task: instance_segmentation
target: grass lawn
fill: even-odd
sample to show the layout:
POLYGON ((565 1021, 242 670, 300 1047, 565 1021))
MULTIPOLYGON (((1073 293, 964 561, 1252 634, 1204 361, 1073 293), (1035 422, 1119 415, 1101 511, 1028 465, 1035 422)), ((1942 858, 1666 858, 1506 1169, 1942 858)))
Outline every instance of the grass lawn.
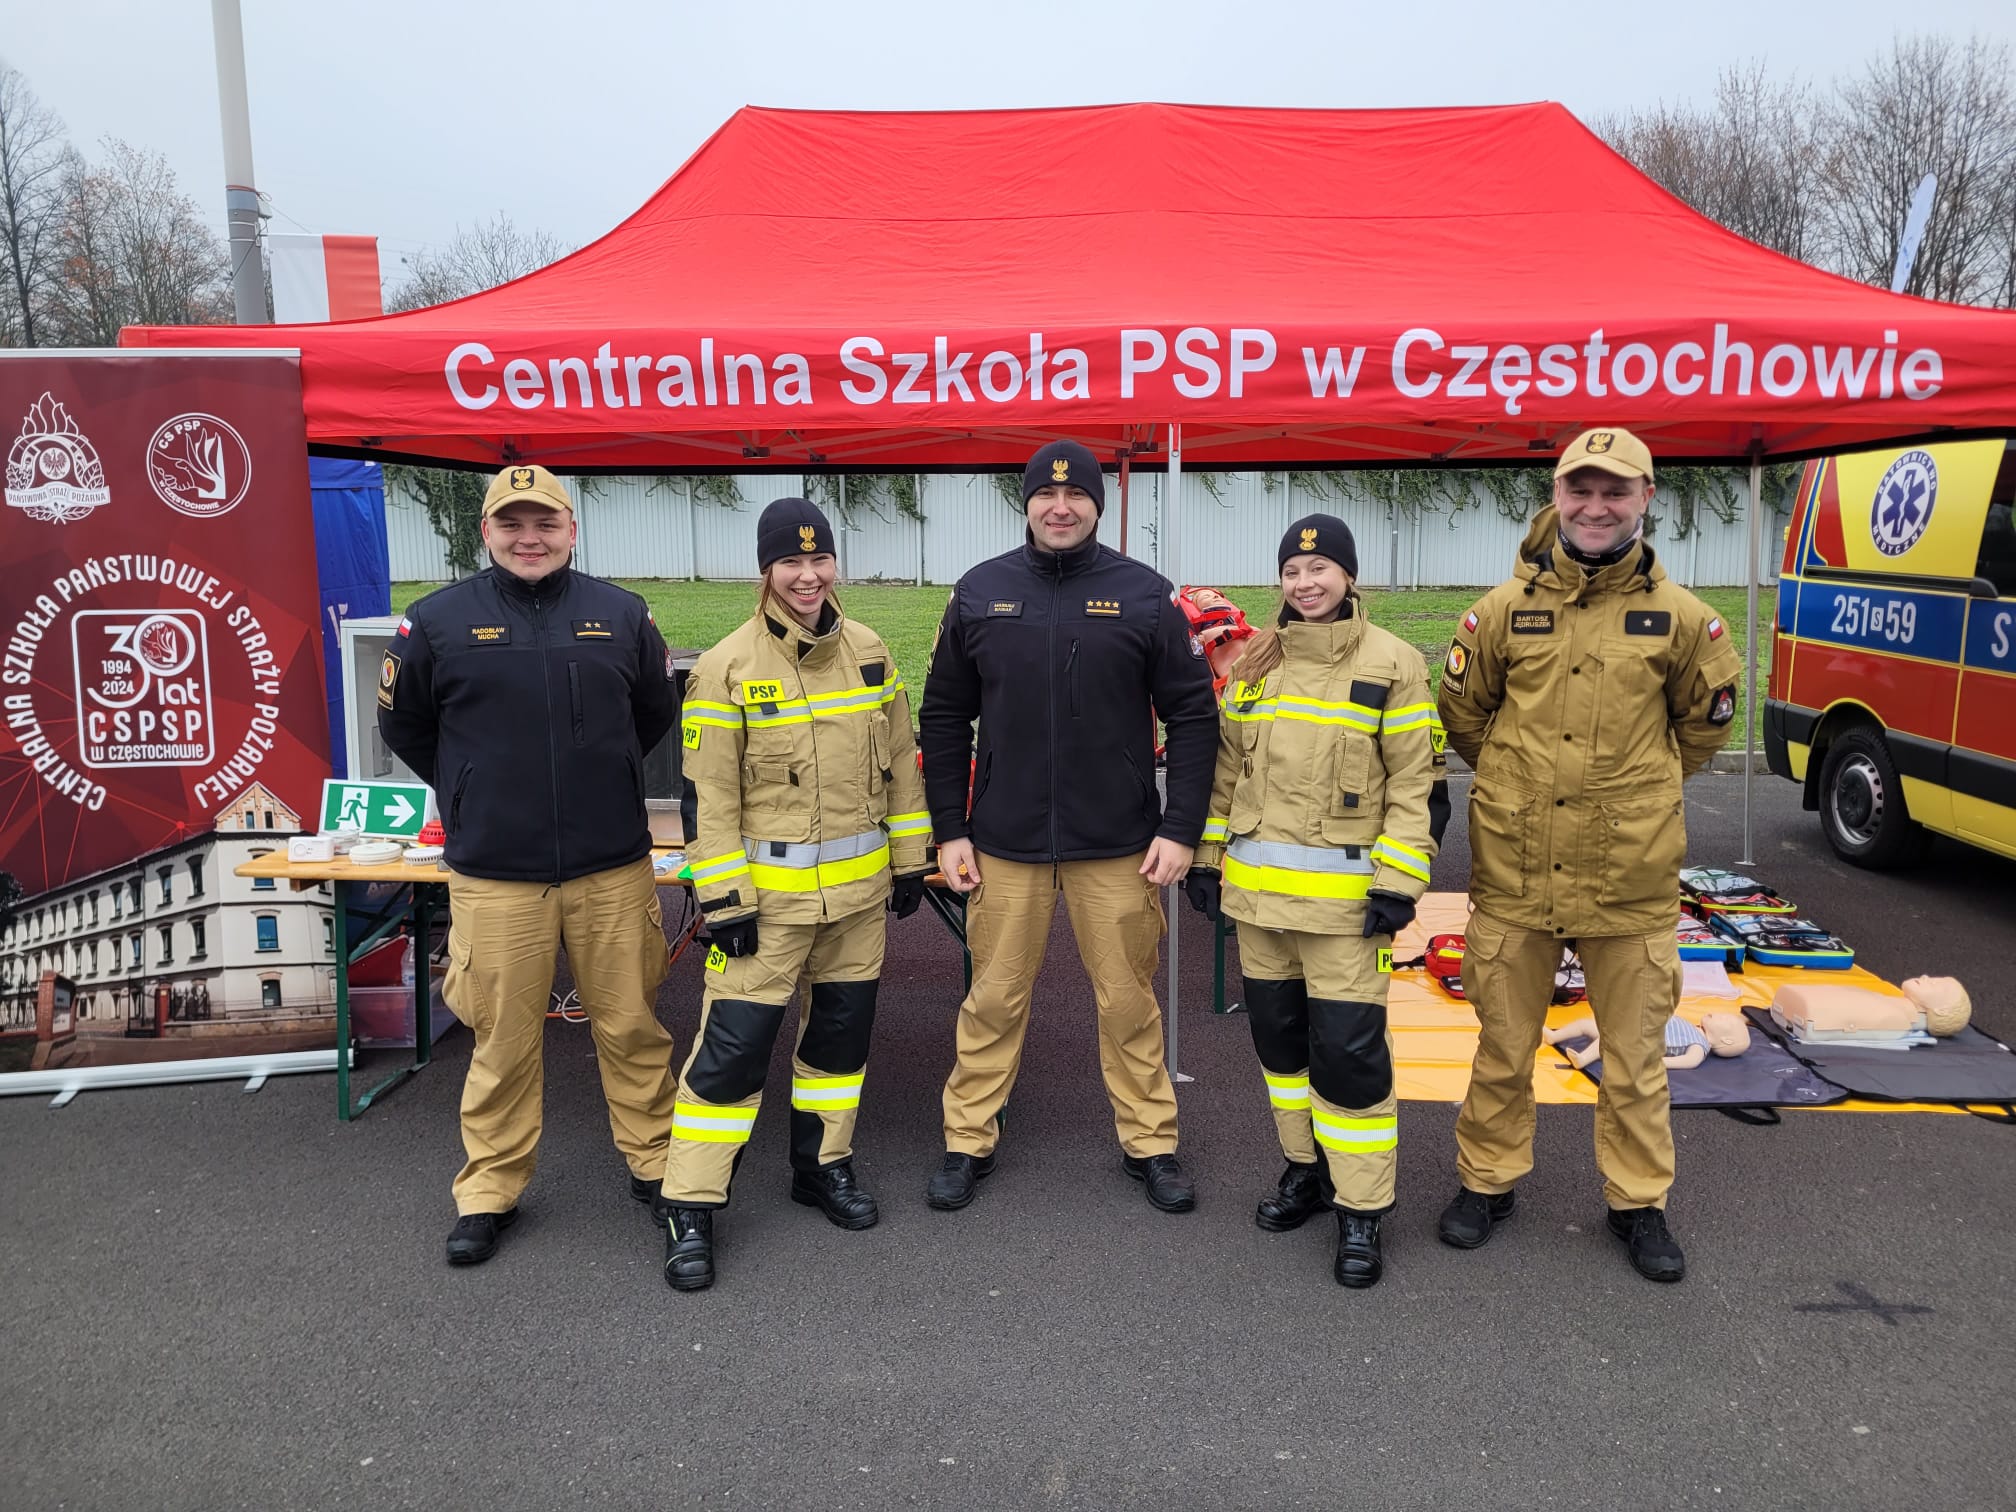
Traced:
MULTIPOLYGON (((839 593, 848 613, 875 628, 883 636, 912 689, 913 707, 921 688, 930 646, 950 590, 943 586, 843 585, 839 593)), ((710 647, 749 616, 755 603, 753 583, 623 580, 623 585, 644 596, 670 646, 697 649, 710 647)), ((1455 624, 1480 595, 1480 590, 1467 589, 1367 590, 1364 596, 1373 621, 1420 648, 1436 683, 1455 624)), ((1746 602, 1742 588, 1703 589, 1701 596, 1725 620, 1739 656, 1743 654, 1746 602)), ((1256 624, 1272 612, 1279 596, 1271 589, 1250 587, 1225 590, 1256 624)), ((392 585, 393 612, 398 613, 436 585, 406 582, 392 585)), ((1759 618, 1767 639, 1760 651, 1761 666, 1775 609, 1775 589, 1759 591, 1759 618)), ((1740 699, 1732 735, 1742 728, 1745 707, 1740 699)))

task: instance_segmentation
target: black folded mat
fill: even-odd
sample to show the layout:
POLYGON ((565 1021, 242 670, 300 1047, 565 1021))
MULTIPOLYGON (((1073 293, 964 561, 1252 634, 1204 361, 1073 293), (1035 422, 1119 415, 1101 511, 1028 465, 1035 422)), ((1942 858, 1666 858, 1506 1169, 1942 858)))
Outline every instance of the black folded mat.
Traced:
POLYGON ((1748 1006, 1744 1011, 1752 1024, 1821 1076, 1855 1097, 1908 1102, 2016 1104, 2016 1055, 1998 1040, 1970 1026, 1955 1036, 1902 1051, 1795 1041, 1771 1019, 1769 1011, 1748 1006))
MULTIPOLYGON (((1751 1048, 1741 1057, 1721 1058, 1710 1055, 1696 1068, 1668 1069, 1668 1079, 1672 1105, 1677 1108, 1731 1109, 1821 1106, 1846 1099, 1848 1092, 1817 1075, 1771 1038, 1753 1035, 1751 1048)), ((1602 1065, 1600 1057, 1582 1071, 1600 1086, 1602 1065)), ((1586 1040, 1563 1042, 1579 1048, 1586 1040)))

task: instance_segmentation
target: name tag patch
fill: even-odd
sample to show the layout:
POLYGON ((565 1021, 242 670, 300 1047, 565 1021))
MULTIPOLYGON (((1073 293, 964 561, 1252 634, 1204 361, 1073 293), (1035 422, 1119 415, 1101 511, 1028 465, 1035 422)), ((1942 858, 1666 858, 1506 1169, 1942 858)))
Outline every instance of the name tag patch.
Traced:
POLYGON ((477 645, 493 645, 510 644, 511 632, 509 625, 471 625, 467 627, 468 644, 477 645))
POLYGON ((606 620, 578 620, 571 622, 575 639, 613 639, 613 631, 606 620))
POLYGON ((1514 610, 1510 622, 1510 633, 1515 634, 1552 634, 1555 627, 1554 610, 1514 610))
POLYGON ((1658 636, 1669 636, 1671 631, 1671 613, 1667 611, 1628 611, 1625 616, 1624 630, 1627 635, 1658 636))
POLYGON ((1087 616, 1118 617, 1122 611, 1120 601, 1104 599, 1087 599, 1084 612, 1087 616))
POLYGON ((785 698, 785 688, 780 680, 745 680, 740 684, 743 701, 750 704, 778 703, 785 698))
POLYGON ((1024 605, 1021 601, 995 600, 988 603, 985 617, 1021 617, 1024 605))

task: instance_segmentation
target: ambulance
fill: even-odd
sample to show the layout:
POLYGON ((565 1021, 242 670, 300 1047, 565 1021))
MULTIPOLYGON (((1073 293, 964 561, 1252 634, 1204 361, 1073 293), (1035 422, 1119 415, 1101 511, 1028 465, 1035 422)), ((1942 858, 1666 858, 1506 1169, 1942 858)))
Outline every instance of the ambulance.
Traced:
POLYGON ((2016 448, 1998 439, 1934 443, 1832 456, 1805 464, 1786 537, 1765 707, 1764 738, 1769 769, 1804 785, 1804 807, 1818 812, 1826 838, 1844 861, 1874 869, 1920 859, 1934 832, 2016 858, 2016 525, 2012 525, 2016 448))

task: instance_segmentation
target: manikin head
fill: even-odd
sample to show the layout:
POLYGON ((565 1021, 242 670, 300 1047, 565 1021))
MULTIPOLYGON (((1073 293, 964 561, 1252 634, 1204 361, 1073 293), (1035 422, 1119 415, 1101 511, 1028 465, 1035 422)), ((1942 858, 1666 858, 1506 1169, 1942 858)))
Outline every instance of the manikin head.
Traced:
POLYGON ((1951 977, 1917 976, 1900 984, 1903 991, 1924 1016, 1926 1031, 1937 1037, 1951 1037, 1967 1027, 1971 1018, 1971 1000, 1963 985, 1951 977))
POLYGON ((1751 1034, 1749 1026, 1740 1015, 1720 1012, 1709 1012, 1702 1016, 1700 1027, 1713 1055, 1725 1058, 1740 1056, 1750 1048, 1751 1034))

